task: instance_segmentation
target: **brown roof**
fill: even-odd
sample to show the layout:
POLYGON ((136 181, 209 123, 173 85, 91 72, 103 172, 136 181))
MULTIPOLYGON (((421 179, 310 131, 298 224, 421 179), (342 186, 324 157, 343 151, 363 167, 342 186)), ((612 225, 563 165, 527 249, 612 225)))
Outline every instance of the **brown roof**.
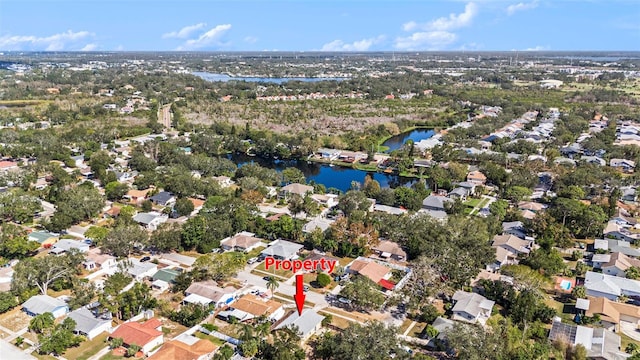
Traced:
POLYGON ((263 315, 270 315, 283 306, 283 304, 277 301, 270 299, 266 300, 266 301, 256 296, 251 294, 247 294, 239 299, 231 305, 235 309, 240 310, 250 314, 256 317, 263 315))
POLYGON ((224 288, 219 287, 215 281, 211 280, 200 282, 195 282, 190 285, 184 293, 191 294, 196 294, 216 302, 220 300, 222 296, 236 292, 235 288, 229 286, 224 288))
POLYGON ((377 283, 381 280, 391 271, 389 268, 379 264, 373 261, 355 260, 350 266, 350 270, 355 272, 370 279, 375 283, 377 283))
POLYGON ((146 197, 146 196, 150 190, 151 189, 142 190, 138 190, 132 189, 127 192, 127 194, 128 196, 137 198, 141 198, 146 197))
POLYGON ((97 264, 101 266, 106 261, 111 259, 115 259, 116 258, 112 256, 107 254, 102 254, 101 250, 98 248, 93 248, 88 251, 86 255, 86 259, 92 261, 97 264))
POLYGON ((189 199, 192 203, 193 204, 195 209, 201 208, 204 205, 205 201, 200 199, 193 198, 189 198, 189 199))
POLYGON ((156 319, 151 319, 142 324, 137 322, 128 322, 121 325, 109 336, 112 338, 122 338, 125 345, 135 344, 142 347, 158 337, 163 335, 163 333, 155 329, 162 324, 156 319))
POLYGON ((601 314, 601 319, 615 324, 619 323, 621 315, 625 315, 633 318, 640 319, 640 307, 634 305, 616 302, 615 302, 603 297, 589 297, 589 308, 586 313, 587 316, 592 316, 596 314, 601 314))
POLYGON ((237 247, 241 248, 246 249, 262 241, 262 239, 251 236, 243 234, 237 234, 227 239, 223 240, 220 244, 231 247, 237 247))
POLYGON ((524 210, 539 211, 544 209, 544 205, 536 202, 526 201, 522 201, 518 203, 518 207, 520 210, 524 210))
POLYGON ((631 267, 636 267, 640 268, 640 260, 629 257, 623 253, 617 252, 612 253, 609 261, 601 266, 603 268, 614 266, 623 271, 625 271, 631 267))
POLYGON ((311 186, 301 184, 297 183, 293 183, 282 187, 281 191, 285 191, 291 193, 302 195, 304 195, 308 192, 313 192, 313 187, 311 186))
POLYGON ((390 253, 397 256, 401 256, 406 258, 407 255, 405 251, 401 248, 399 244, 395 242, 383 240, 381 240, 377 245, 373 247, 373 250, 390 253))
POLYGON ((178 340, 172 340, 165 343, 160 350, 150 357, 149 360, 195 360, 204 355, 210 354, 211 353, 218 349, 218 346, 207 340, 201 339, 192 345, 185 344, 185 343, 178 340))
POLYGON ((482 172, 478 171, 473 171, 468 173, 467 178, 468 179, 486 180, 486 177, 482 172))
POLYGON ((17 163, 15 162, 3 160, 4 161, 0 161, 0 169, 4 169, 13 167, 17 166, 17 163))

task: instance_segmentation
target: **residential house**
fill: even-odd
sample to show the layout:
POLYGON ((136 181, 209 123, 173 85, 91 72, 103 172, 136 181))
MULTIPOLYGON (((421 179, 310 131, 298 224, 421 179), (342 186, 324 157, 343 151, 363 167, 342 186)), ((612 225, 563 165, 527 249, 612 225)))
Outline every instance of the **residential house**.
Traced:
POLYGON ((117 268, 117 263, 116 258, 112 256, 107 254, 103 254, 99 248, 95 248, 88 251, 85 256, 85 260, 83 263, 84 268, 87 270, 94 270, 99 269, 104 270, 108 273, 116 272, 115 271, 117 268))
POLYGON ((628 187, 621 187, 620 190, 622 194, 621 195, 621 200, 627 202, 636 202, 637 199, 636 188, 627 186, 628 187))
POLYGON ((375 204, 373 207, 373 211, 382 212, 392 215, 399 215, 406 214, 407 210, 402 208, 394 207, 386 205, 379 204, 375 204))
POLYGON ((611 239, 595 239, 593 246, 593 251, 602 250, 613 252, 619 252, 631 257, 640 257, 640 250, 633 248, 629 242, 623 240, 611 239))
POLYGON ((445 209, 445 203, 454 201, 453 200, 444 196, 434 195, 432 194, 423 199, 421 212, 423 212, 437 219, 446 219, 447 215, 445 209))
POLYGON ((511 234, 495 235, 492 242, 492 247, 501 247, 516 255, 523 254, 528 254, 531 250, 532 245, 534 241, 520 238, 511 234))
POLYGON ((600 325, 606 329, 616 332, 620 332, 620 323, 631 323, 635 329, 640 325, 640 306, 613 301, 602 297, 597 297, 588 299, 589 305, 585 315, 592 317, 596 315, 596 314, 600 316, 600 325))
POLYGON ((128 347, 135 344, 135 345, 140 346, 143 353, 148 355, 153 349, 162 344, 164 340, 161 321, 155 318, 152 318, 143 323, 133 322, 127 322, 120 325, 110 336, 111 339, 120 338, 123 340, 124 345, 128 347))
POLYGON ((257 238, 254 233, 244 231, 239 233, 238 233, 231 237, 228 237, 221 241, 220 244, 221 248, 226 251, 234 251, 249 252, 261 246, 264 246, 261 238, 257 238))
POLYGON ((115 176, 117 181, 122 183, 127 182, 134 180, 137 175, 137 172, 133 171, 114 171, 115 176))
POLYGON ((155 282, 156 281, 162 281, 168 284, 174 283, 176 278, 180 275, 181 272, 174 269, 168 268, 164 268, 159 270, 152 276, 152 280, 155 282))
POLYGON ((278 193, 279 198, 286 199, 292 195, 292 194, 296 194, 304 197, 307 194, 313 194, 313 187, 311 186, 301 184, 297 183, 293 183, 285 186, 281 188, 279 194, 278 193))
POLYGON ((87 166, 84 163, 84 155, 78 155, 76 156, 71 156, 71 158, 74 162, 75 167, 78 168, 83 168, 87 166))
POLYGON ((319 331, 322 326, 322 321, 324 320, 324 316, 320 315, 312 309, 304 309, 300 316, 298 312, 294 312, 275 327, 276 330, 288 327, 294 327, 297 331, 303 342, 307 340, 311 336, 319 331))
POLYGON ((604 166, 606 165, 606 161, 603 159, 597 156, 587 156, 585 155, 581 157, 580 160, 586 163, 595 165, 600 166, 604 166))
POLYGON ((585 287, 587 296, 600 297, 604 297, 611 300, 616 300, 622 295, 630 297, 640 297, 640 281, 589 271, 585 275, 584 287, 585 287))
POLYGON ((153 196, 149 198, 153 203, 158 205, 165 206, 169 206, 173 204, 175 204, 176 200, 175 196, 171 193, 166 191, 162 191, 153 196))
POLYGON ((158 212, 150 212, 146 213, 142 212, 136 214, 133 218, 134 221, 144 226, 148 230, 156 230, 160 224, 164 223, 168 220, 168 216, 166 214, 162 214, 158 212))
POLYGON ((514 221, 510 222, 503 222, 502 224, 503 234, 508 234, 516 236, 522 239, 525 239, 526 235, 526 230, 523 223, 520 221, 514 221))
POLYGON ((127 192, 127 193, 124 197, 125 199, 129 199, 129 201, 133 204, 139 205, 147 199, 147 195, 151 189, 140 190, 132 189, 127 192))
POLYGON ((207 360, 211 358, 219 346, 206 339, 200 339, 194 336, 183 333, 174 339, 166 342, 160 349, 148 358, 150 360, 207 360))
POLYGON ((77 323, 73 331, 77 334, 84 336, 89 340, 91 340, 102 333, 107 332, 111 329, 112 323, 111 319, 105 319, 100 317, 96 317, 92 311, 84 307, 83 307, 69 313, 68 317, 74 320, 77 323))
POLYGON ((476 188, 478 185, 474 183, 466 181, 456 184, 458 185, 456 186, 459 187, 466 189, 468 193, 468 195, 472 195, 475 194, 476 190, 476 188))
POLYGON ((355 259, 348 267, 347 272, 353 274, 357 274, 369 278, 372 282, 380 285, 386 288, 387 286, 393 288, 393 284, 389 285, 389 281, 387 280, 391 278, 392 273, 390 268, 379 264, 373 260, 355 259))
MULTIPOLYGON (((284 316, 286 311, 283 304, 272 299, 264 299, 252 294, 247 294, 236 300, 230 307, 231 315, 242 321, 247 321, 264 315, 270 321, 275 322, 279 320, 284 316)), ((225 313, 227 316, 229 313, 225 313)))
POLYGON ((5 160, 1 160, 0 163, 0 173, 6 172, 9 171, 13 171, 18 169, 18 163, 16 162, 5 160))
POLYGON ((546 209, 547 206, 543 204, 535 202, 529 201, 520 201, 518 204, 518 209, 521 210, 527 210, 536 213, 545 209, 546 209))
POLYGON ((55 234, 45 231, 35 231, 28 234, 28 241, 35 241, 39 243, 42 247, 46 248, 50 247, 58 241, 59 235, 55 234))
MULTIPOLYGON (((326 263, 331 262, 335 262, 335 264, 339 264, 339 259, 335 257, 330 256, 323 253, 320 253, 314 250, 305 258, 305 261, 309 261, 312 262, 318 260, 324 259, 326 263)), ((327 272, 326 269, 321 268, 321 266, 319 262, 316 268, 317 269, 313 269, 314 271, 327 272)))
POLYGON ((59 255, 72 250, 70 249, 75 249, 82 253, 86 253, 90 250, 90 246, 88 243, 81 241, 66 239, 62 239, 54 244, 48 254, 59 255))
POLYGON ((340 156, 341 152, 340 150, 334 149, 321 148, 316 152, 322 159, 331 161, 332 160, 336 160, 340 156))
POLYGON ((626 173, 633 173, 635 169, 635 162, 630 160, 622 159, 617 159, 613 158, 615 159, 610 159, 610 166, 626 173))
POLYGON ((225 188, 232 186, 234 184, 233 180, 230 179, 232 178, 225 176, 216 176, 218 177, 213 177, 213 180, 217 181, 220 186, 220 187, 225 188))
POLYGON ((462 201, 466 200, 469 193, 467 189, 463 187, 457 187, 450 191, 447 196, 450 198, 454 199, 458 199, 462 201))
POLYGON ((303 227, 302 230, 304 233, 310 233, 314 231, 315 229, 319 229, 323 232, 330 228, 331 224, 335 222, 335 220, 332 220, 320 217, 314 217, 311 221, 307 222, 303 227))
POLYGON ((453 314, 452 319, 471 323, 478 323, 485 325, 491 314, 495 302, 487 299, 483 296, 475 293, 470 293, 462 291, 456 291, 453 296, 453 300, 455 303, 452 309, 453 314))
POLYGON ((640 233, 632 231, 626 226, 614 220, 610 220, 607 224, 603 230, 603 236, 610 239, 615 239, 622 240, 630 242, 634 242, 640 238, 640 233))
POLYGON ((288 260, 297 259, 299 251, 304 247, 303 245, 279 239, 270 243, 267 248, 262 251, 261 254, 264 257, 270 256, 282 260, 288 260))
POLYGON ((382 258, 386 259, 390 258, 399 261, 405 261, 407 258, 407 254, 401 247, 397 242, 395 242, 384 240, 380 240, 377 245, 372 247, 372 251, 382 258))
POLYGON ((551 330, 549 334, 549 339, 551 342, 560 341, 567 343, 572 346, 583 345, 587 351, 587 358, 601 360, 618 360, 627 358, 629 355, 620 350, 621 344, 621 340, 620 336, 608 330, 601 328, 592 328, 576 325, 562 323, 560 318, 556 317, 553 322, 551 330))
POLYGON ((22 304, 22 310, 29 315, 32 316, 40 315, 48 312, 53 314, 54 318, 58 318, 65 315, 69 312, 69 308, 67 304, 63 301, 59 299, 52 297, 48 295, 35 295, 30 298, 22 304))
POLYGON ((433 338, 429 338, 427 345, 426 345, 428 349, 439 349, 439 345, 446 343, 446 335, 447 331, 453 328, 456 322, 439 316, 434 321, 431 326, 438 331, 438 335, 433 338))
POLYGON ((210 280, 192 283, 185 291, 185 298, 183 299, 183 303, 193 303, 205 305, 213 304, 217 308, 232 303, 239 294, 237 289, 230 287, 220 288, 215 281, 210 280))
POLYGON ((618 252, 611 254, 608 262, 600 265, 603 273, 609 275, 621 277, 626 277, 625 271, 631 267, 635 267, 640 269, 640 260, 626 256, 625 254, 618 252))
POLYGON ((602 269, 602 265, 609 263, 611 260, 611 254, 599 254, 595 253, 594 255, 593 253, 591 260, 590 259, 591 266, 595 269, 602 269))
POLYGON ((135 279, 136 281, 140 282, 147 278, 151 278, 158 270, 157 265, 151 262, 141 262, 136 259, 129 259, 121 261, 121 262, 126 269, 127 273, 135 279))
POLYGON ((485 175, 482 172, 478 171, 472 171, 467 174, 466 181, 477 185, 485 185, 487 179, 485 175))
POLYGON ((319 204, 328 208, 332 208, 338 204, 338 195, 332 194, 314 194, 310 197, 319 204))
POLYGON ((194 198, 188 198, 194 206, 194 209, 190 215, 190 216, 194 216, 199 213, 199 211, 203 208, 205 201, 205 200, 194 198))

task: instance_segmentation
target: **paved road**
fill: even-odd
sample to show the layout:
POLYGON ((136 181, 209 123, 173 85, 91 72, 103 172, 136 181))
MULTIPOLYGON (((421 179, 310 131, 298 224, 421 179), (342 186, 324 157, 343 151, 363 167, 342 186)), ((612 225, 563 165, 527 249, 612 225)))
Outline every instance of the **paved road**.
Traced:
MULTIPOLYGON (((245 281, 249 284, 261 287, 266 289, 266 282, 261 276, 255 275, 250 273, 252 267, 247 266, 243 271, 239 272, 236 278, 241 281, 245 281)), ((318 306, 325 307, 329 305, 325 298, 324 294, 320 294, 313 291, 306 292, 306 301, 312 302, 318 306)), ((291 296, 292 301, 295 293, 295 285, 284 282, 279 282, 280 286, 274 291, 279 293, 291 296)))

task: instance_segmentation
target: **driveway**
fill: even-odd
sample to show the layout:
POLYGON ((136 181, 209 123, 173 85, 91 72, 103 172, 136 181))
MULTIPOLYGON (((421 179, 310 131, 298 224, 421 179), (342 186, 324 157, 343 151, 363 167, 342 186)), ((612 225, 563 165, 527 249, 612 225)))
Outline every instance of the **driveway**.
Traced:
POLYGON ((630 337, 636 341, 640 341, 640 330, 638 330, 638 325, 635 323, 628 322, 624 321, 621 321, 620 324, 621 331, 626 335, 630 337))

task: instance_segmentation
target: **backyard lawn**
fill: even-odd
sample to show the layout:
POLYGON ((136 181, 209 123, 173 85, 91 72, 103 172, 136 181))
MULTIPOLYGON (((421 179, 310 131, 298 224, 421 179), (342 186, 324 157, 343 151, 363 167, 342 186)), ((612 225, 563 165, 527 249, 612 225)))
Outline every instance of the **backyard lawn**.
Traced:
POLYGON ((64 358, 68 359, 85 360, 99 352, 103 348, 108 345, 106 341, 108 337, 108 333, 104 333, 89 341, 89 340, 82 343, 78 346, 73 348, 68 349, 63 355, 64 358))

